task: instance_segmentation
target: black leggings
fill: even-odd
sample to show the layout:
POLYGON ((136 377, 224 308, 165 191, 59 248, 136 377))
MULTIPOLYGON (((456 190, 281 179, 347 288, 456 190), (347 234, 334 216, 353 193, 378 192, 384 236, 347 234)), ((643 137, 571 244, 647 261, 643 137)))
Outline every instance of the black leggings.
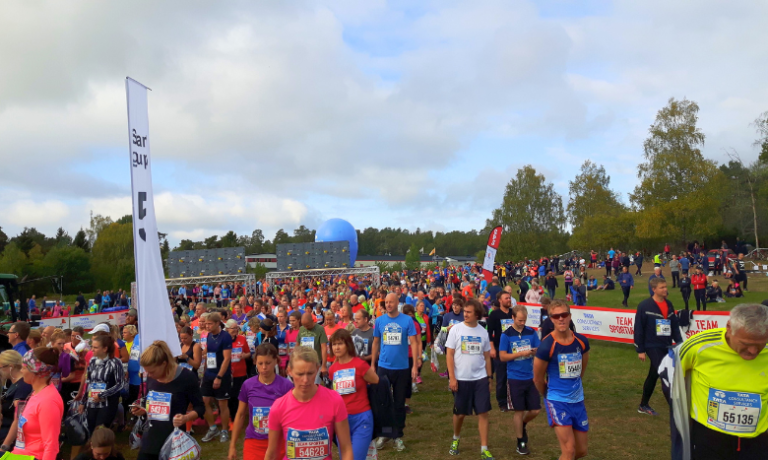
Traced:
POLYGON ((565 282, 565 293, 566 297, 569 293, 570 295, 570 289, 573 284, 572 282, 565 282))
POLYGON ((622 287, 623 295, 624 295, 623 304, 626 306, 628 303, 628 299, 630 295, 630 287, 622 287))
POLYGON ((675 286, 676 288, 679 283, 679 271, 675 271, 671 272, 672 276, 673 285, 673 289, 675 286))
POLYGON ((712 430, 694 420, 691 425, 692 460, 718 460, 722 459, 743 460, 760 460, 765 459, 768 448, 768 433, 764 433, 754 438, 741 438, 712 430))
POLYGON ((681 291, 686 311, 687 310, 689 309, 689 301, 691 293, 690 288, 689 290, 681 291))
POLYGON ((696 308, 699 312, 701 304, 701 310, 706 311, 706 289, 697 289, 693 291, 696 302, 696 308))
MULTIPOLYGON (((239 406, 239 395, 243 384, 248 377, 246 376, 239 377, 232 377, 232 386, 230 394, 230 399, 228 400, 228 404, 230 415, 230 420, 234 422, 239 406)), ((226 427, 228 426, 224 420, 222 420, 222 425, 226 427)))
POLYGON ((103 425, 107 428, 110 428, 116 416, 119 403, 119 395, 107 398, 107 406, 102 408, 87 408, 87 418, 89 431, 92 433, 96 427, 103 425))
POLYGON ((666 348, 650 348, 646 350, 646 356, 648 361, 650 361, 650 367, 649 372, 643 386, 643 392, 640 405, 643 406, 648 405, 655 388, 659 376, 658 373, 658 369, 661 362, 666 354, 666 348))
POLYGON ((636 265, 637 269, 635 275, 639 275, 642 276, 641 270, 642 268, 642 264, 638 264, 636 265))

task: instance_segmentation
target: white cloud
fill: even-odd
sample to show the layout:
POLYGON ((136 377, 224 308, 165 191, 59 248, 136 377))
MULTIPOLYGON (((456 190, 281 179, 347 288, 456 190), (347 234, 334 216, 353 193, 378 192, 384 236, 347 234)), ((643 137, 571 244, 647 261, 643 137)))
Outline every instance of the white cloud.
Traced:
POLYGON ((16 201, 11 204, 5 214, 10 222, 20 227, 26 226, 30 227, 44 225, 53 222, 60 222, 67 218, 70 212, 68 205, 60 201, 52 200, 48 200, 41 202, 37 202, 25 199, 16 201))

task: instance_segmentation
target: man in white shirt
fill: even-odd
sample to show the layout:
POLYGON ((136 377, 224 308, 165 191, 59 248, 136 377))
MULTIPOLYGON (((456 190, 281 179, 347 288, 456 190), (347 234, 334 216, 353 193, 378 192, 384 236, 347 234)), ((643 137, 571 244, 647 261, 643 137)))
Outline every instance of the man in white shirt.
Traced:
POLYGON ((449 332, 446 344, 446 359, 449 376, 449 385, 454 397, 453 420, 454 434, 449 454, 459 455, 460 433, 466 415, 478 414, 478 423, 481 445, 481 460, 494 460, 488 449, 489 413, 491 406, 489 379, 491 374, 490 341, 487 331, 477 323, 485 313, 483 305, 475 299, 469 299, 464 306, 464 322, 454 325, 449 332))

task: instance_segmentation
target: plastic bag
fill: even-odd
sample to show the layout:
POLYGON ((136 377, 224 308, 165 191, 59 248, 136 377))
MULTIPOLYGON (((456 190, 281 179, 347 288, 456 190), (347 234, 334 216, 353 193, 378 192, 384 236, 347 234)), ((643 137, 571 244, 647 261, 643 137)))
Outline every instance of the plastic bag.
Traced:
POLYGON ((144 416, 140 416, 136 421, 132 430, 129 436, 129 445, 131 449, 135 450, 140 448, 141 446, 142 437, 146 427, 146 419, 144 416))
POLYGON ((375 440, 372 440, 370 444, 369 445, 367 453, 366 458, 365 460, 378 460, 378 455, 377 450, 375 444, 375 440))
POLYGON ((431 370, 435 373, 439 371, 439 363, 438 354, 436 351, 437 345, 434 345, 431 354, 430 352, 431 358, 431 370))
POLYGON ((64 420, 64 430, 67 441, 70 445, 77 446, 82 446, 89 440, 90 436, 87 419, 87 411, 83 411, 83 413, 71 415, 64 420))
POLYGON ((201 453, 201 449, 197 441, 185 432, 176 427, 164 443, 159 454, 159 460, 195 460, 200 459, 201 453))

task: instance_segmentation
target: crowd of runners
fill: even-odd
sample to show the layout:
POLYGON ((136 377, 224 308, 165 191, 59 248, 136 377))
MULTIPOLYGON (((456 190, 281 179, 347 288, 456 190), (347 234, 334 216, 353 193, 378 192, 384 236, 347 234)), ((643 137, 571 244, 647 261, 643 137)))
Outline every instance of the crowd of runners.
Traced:
MULTIPOLYGON (((442 267, 383 274, 379 286, 371 278, 350 276, 298 277, 267 283, 180 287, 169 292, 182 353, 173 357, 166 342, 139 345, 136 311, 130 310, 125 327, 98 324, 87 341, 82 330, 34 330, 25 322, 15 322, 8 336, 14 348, 0 354, 0 374, 11 386, 3 404, 4 441, 0 448, 46 460, 57 458, 62 417, 83 412, 93 435, 90 445, 71 453, 81 459, 120 458, 106 432, 148 426, 135 442, 139 459, 156 459, 175 427, 187 432, 203 429, 201 441, 228 444, 228 459, 329 459, 334 443, 342 460, 362 460, 383 449, 407 450, 407 416, 417 410, 423 370, 446 363, 444 391, 453 393, 453 436, 444 451, 457 456, 466 448, 461 438, 465 417, 477 417, 480 445, 473 447, 484 460, 494 459, 489 446, 489 412, 495 408, 510 416, 517 454, 526 455, 540 447, 529 445, 528 427, 543 409, 564 460, 587 456, 589 424, 582 381, 589 364, 590 342, 571 322, 571 304, 579 304, 588 285, 580 283, 584 267, 593 262, 569 255, 565 260, 549 258, 517 264, 498 264, 489 283, 478 265, 442 267), (525 301, 542 305, 540 327, 530 328, 525 301)), ((638 407, 640 413, 656 416, 649 403, 659 378, 671 413, 672 459, 759 458, 767 451, 768 355, 768 306, 743 304, 733 309, 727 328, 709 330, 683 342, 665 277, 655 274, 649 279, 649 297, 637 306, 634 332, 637 358, 650 364, 638 407)), ((663 253, 658 264, 679 260, 663 253)), ((616 250, 608 261, 621 260, 626 256, 616 250)), ((623 264, 617 283, 629 270, 623 264)))

